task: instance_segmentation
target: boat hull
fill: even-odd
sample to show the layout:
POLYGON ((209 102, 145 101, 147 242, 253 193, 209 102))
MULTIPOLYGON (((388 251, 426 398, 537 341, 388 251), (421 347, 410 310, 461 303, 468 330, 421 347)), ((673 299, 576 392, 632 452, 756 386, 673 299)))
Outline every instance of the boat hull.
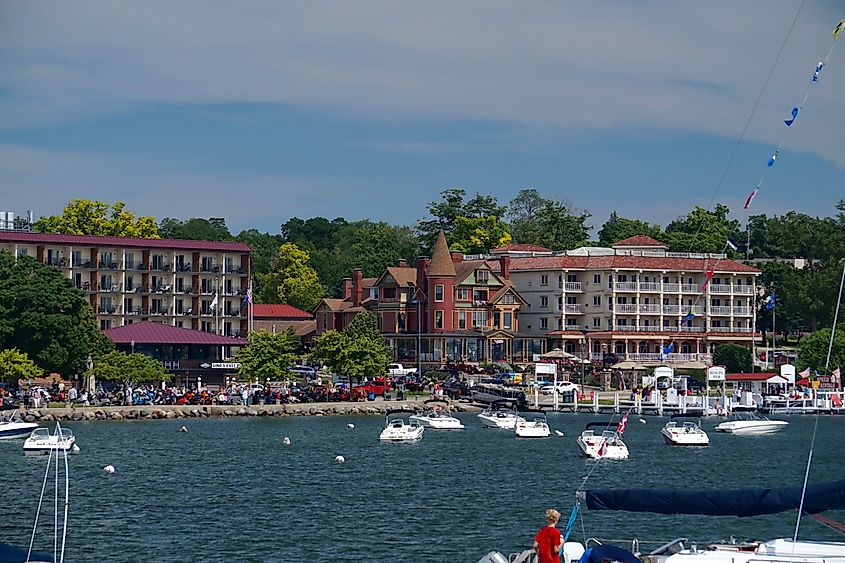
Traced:
POLYGON ((776 433, 788 426, 788 423, 784 421, 767 421, 763 422, 751 421, 733 421, 720 424, 715 429, 720 432, 739 435, 760 435, 776 433))
POLYGON ((0 424, 0 440, 20 439, 28 437, 37 426, 37 423, 8 423, 6 424, 0 424))
POLYGON ((602 455, 602 447, 605 441, 603 437, 596 437, 586 440, 579 436, 577 442, 583 456, 592 459, 626 459, 630 456, 626 445, 622 444, 616 445, 607 445, 602 455))
POLYGON ((484 427, 510 430, 514 430, 517 420, 517 416, 505 416, 499 417, 495 415, 486 415, 482 413, 477 415, 480 420, 481 420, 484 427))
POLYGON ((516 436, 522 438, 545 438, 550 436, 550 430, 547 424, 543 423, 529 422, 522 420, 516 423, 514 431, 516 436))
POLYGON ((674 432, 665 428, 660 431, 665 442, 670 445, 683 446, 705 446, 709 445, 709 438, 705 432, 684 432, 683 430, 674 432))

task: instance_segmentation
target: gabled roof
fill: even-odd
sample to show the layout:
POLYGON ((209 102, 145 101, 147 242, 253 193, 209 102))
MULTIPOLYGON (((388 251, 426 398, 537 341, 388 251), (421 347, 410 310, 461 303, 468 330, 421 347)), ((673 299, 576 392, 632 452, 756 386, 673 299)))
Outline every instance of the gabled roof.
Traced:
POLYGON ((488 298, 489 303, 495 303, 499 301, 501 297, 510 292, 516 297, 523 306, 526 302, 521 296, 514 286, 510 281, 511 280, 506 280, 504 286, 499 289, 494 295, 488 298))
POLYGON ((27 244, 68 245, 87 247, 126 247, 172 249, 204 251, 236 252, 243 253, 251 252, 251 247, 245 243, 237 242, 194 240, 172 239, 158 239, 126 237, 60 234, 11 231, 0 231, 0 242, 15 242, 27 244))
POLYGON ((657 247, 666 249, 669 247, 661 242, 649 236, 643 235, 637 235, 618 241, 613 244, 613 248, 620 247, 657 247))
POLYGON ((412 286, 416 284, 416 269, 412 267, 399 267, 393 266, 391 267, 387 267, 386 269, 373 285, 379 285, 383 282, 383 278, 388 274, 394 278, 398 286, 412 286))
POLYGON ((489 264, 484 260, 473 260, 469 261, 464 261, 453 265, 456 278, 454 283, 459 284, 461 283, 478 269, 481 268, 491 269, 489 264))
POLYGON ((759 372, 755 373, 734 373, 726 374, 726 381, 760 381, 764 382, 774 380, 771 382, 776 382, 777 378, 781 378, 783 383, 787 383, 787 378, 775 372, 759 372))
POLYGON ((170 344, 179 345, 242 346, 248 343, 246 339, 230 337, 148 321, 142 321, 136 323, 104 330, 103 334, 110 338, 115 344, 131 344, 134 340, 134 344, 170 344))
POLYGON ((348 309, 352 306, 352 302, 348 300, 343 299, 331 298, 323 298, 318 305, 317 308, 318 310, 324 304, 330 311, 337 312, 342 311, 348 309))
POLYGON ((438 235, 433 249, 431 262, 428 267, 427 274, 428 278, 435 277, 454 277, 456 273, 454 264, 453 264, 444 232, 440 231, 438 235))
POLYGON ((312 319, 313 315, 305 311, 288 304, 254 304, 252 310, 254 318, 274 318, 297 319, 305 320, 312 319))

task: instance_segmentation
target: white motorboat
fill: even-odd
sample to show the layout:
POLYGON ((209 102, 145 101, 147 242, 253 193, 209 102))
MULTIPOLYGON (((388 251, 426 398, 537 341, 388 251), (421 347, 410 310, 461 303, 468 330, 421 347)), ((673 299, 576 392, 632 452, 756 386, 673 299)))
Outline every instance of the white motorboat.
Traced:
POLYGON ((525 417, 520 413, 514 427, 515 436, 522 438, 544 438, 550 436, 550 430, 547 421, 546 413, 542 410, 524 410, 525 417))
POLYGON ((464 429, 465 427, 460 420, 450 414, 448 402, 438 399, 429 399, 424 401, 422 410, 409 417, 409 420, 433 429, 464 429))
POLYGON ((385 427, 380 434, 379 438, 381 441, 400 442, 412 442, 421 439, 425 428, 418 422, 414 420, 405 420, 401 418, 391 418, 391 415, 402 413, 412 413, 416 412, 408 409, 391 409, 386 412, 385 423, 385 427))
POLYGON ((481 420, 484 427, 514 430, 516 424, 519 417, 515 407, 515 402, 508 400, 495 401, 488 406, 485 410, 477 415, 481 420))
POLYGON ((34 429, 24 443, 23 447, 25 455, 40 455, 60 452, 73 453, 78 453, 80 449, 76 444, 75 438, 71 430, 57 426, 56 431, 51 434, 48 428, 40 427, 34 429))
POLYGON ((671 445, 688 446, 705 446, 709 445, 709 438, 705 431, 701 429, 699 418, 692 418, 682 414, 674 414, 661 430, 661 433, 666 443, 671 445))
POLYGON ((786 421, 772 420, 764 416, 753 414, 741 415, 737 414, 733 420, 727 421, 720 424, 715 427, 715 431, 741 435, 752 435, 769 434, 778 432, 790 424, 786 421))
POLYGON ((482 383, 471 388, 471 400, 476 403, 485 404, 489 404, 496 401, 505 400, 511 400, 516 401, 518 405, 527 405, 525 393, 519 387, 512 387, 496 384, 486 384, 482 383))
POLYGON ((38 427, 37 423, 26 422, 16 416, 17 411, 13 411, 11 415, 0 419, 0 440, 5 439, 9 439, 24 438, 30 435, 34 429, 38 427))
POLYGON ((577 438, 577 443, 583 455, 590 458, 597 459, 627 459, 629 456, 628 448, 617 431, 617 426, 608 420, 603 422, 591 422, 587 424, 584 430, 577 438), (594 428, 602 428, 601 433, 597 434, 594 428))

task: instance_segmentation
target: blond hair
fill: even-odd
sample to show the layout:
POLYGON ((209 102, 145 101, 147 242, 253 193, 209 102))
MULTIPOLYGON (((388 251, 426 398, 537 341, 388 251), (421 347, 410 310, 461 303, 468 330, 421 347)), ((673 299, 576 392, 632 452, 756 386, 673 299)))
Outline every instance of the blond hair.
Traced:
POLYGON ((551 524, 556 524, 560 519, 560 512, 555 509, 551 508, 546 511, 545 514, 546 520, 551 524))

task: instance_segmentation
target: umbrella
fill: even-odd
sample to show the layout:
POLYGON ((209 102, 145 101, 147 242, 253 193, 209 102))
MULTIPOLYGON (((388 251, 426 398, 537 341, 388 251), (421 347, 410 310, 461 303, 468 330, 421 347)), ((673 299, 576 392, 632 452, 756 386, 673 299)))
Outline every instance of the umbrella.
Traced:
POLYGON ((572 359, 578 357, 573 354, 566 352, 559 348, 556 348, 546 353, 541 355, 541 358, 561 358, 572 359))
POLYGON ((646 370, 646 366, 643 365, 630 360, 627 360, 616 364, 611 367, 615 369, 626 370, 637 370, 639 371, 646 370))

